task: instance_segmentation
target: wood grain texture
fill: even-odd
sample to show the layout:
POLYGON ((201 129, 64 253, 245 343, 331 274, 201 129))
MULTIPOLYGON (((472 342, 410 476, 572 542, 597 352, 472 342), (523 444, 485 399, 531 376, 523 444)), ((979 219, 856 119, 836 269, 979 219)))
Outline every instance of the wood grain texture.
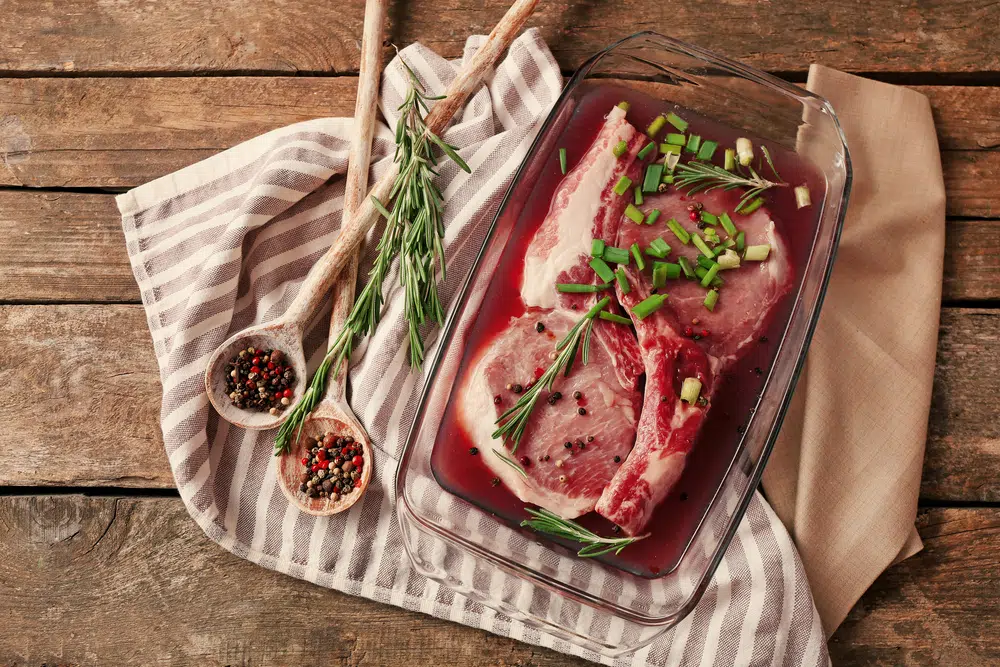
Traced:
MULTIPOLYGON (((334 592, 266 570, 233 556, 208 540, 188 516, 179 500, 67 496, 0 497, 0 589, 4 590, 5 632, 0 634, 0 664, 147 665, 213 665, 332 664, 362 667, 415 665, 581 667, 589 663, 448 622, 334 592)), ((922 553, 885 573, 854 609, 831 643, 835 665, 988 665, 1000 660, 1000 618, 993 612, 1000 592, 1000 509, 935 509, 923 511, 917 521, 926 546, 922 553)))
MULTIPOLYGON (((600 0, 542 2, 530 25, 539 27, 563 69, 573 69, 600 48, 636 30, 658 30, 767 70, 803 72, 812 61, 845 70, 891 72, 994 72, 1000 70, 1000 37, 993 28, 1000 22, 1000 8, 988 0, 907 0, 891 3, 824 2, 726 2, 706 14, 696 4, 626 2, 612 11, 600 0)), ((84 0, 60 0, 57 11, 39 12, 36 0, 6 0, 0 22, 0 70, 20 72, 356 72, 358 67, 364 0, 266 0, 248 4, 180 0, 166 4, 132 0, 97 4, 84 0)), ((389 39, 401 46, 418 40, 446 57, 459 57, 467 34, 487 34, 510 4, 508 0, 487 0, 471 3, 458 0, 413 0, 393 6, 389 39)))
MULTIPOLYGON (((0 485, 114 486, 169 488, 174 484, 163 450, 158 418, 161 391, 142 307, 135 305, 0 306, 0 424, 0 452, 0 485)), ((1000 394, 1000 310, 948 308, 943 314, 922 492, 924 499, 1000 502, 1000 480, 994 472, 1000 467, 1000 430, 992 397, 1000 394)))

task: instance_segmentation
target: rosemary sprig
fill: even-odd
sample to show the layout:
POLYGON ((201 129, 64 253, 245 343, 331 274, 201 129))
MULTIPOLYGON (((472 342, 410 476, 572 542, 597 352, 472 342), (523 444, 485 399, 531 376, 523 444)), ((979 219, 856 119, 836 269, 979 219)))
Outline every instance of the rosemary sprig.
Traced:
POLYGON ((284 454, 298 438, 306 418, 321 400, 331 368, 336 376, 352 354, 356 337, 371 335, 379 324, 384 303, 383 286, 396 256, 400 258, 400 281, 404 289, 404 313, 408 323, 411 366, 418 371, 424 359, 424 346, 419 327, 427 321, 443 323, 444 313, 437 291, 437 271, 445 272, 443 208, 443 196, 433 181, 437 164, 433 149, 439 148, 463 170, 469 173, 470 169, 452 146, 430 131, 423 118, 429 110, 427 102, 443 98, 427 95, 422 89, 414 72, 403 62, 410 77, 410 85, 406 98, 399 108, 400 116, 396 126, 394 160, 400 167, 389 196, 393 204, 391 211, 373 196, 372 203, 387 220, 385 230, 377 246, 377 254, 366 284, 357 297, 343 328, 330 347, 302 398, 291 410, 288 417, 279 430, 275 442, 275 455, 284 454))
POLYGON ((495 439, 499 438, 512 443, 511 453, 516 452, 530 416, 543 388, 551 392, 554 383, 560 372, 568 377, 582 340, 582 360, 585 365, 589 362, 589 346, 594 317, 609 303, 611 297, 604 297, 579 320, 556 346, 557 357, 545 371, 511 408, 504 412, 495 422, 497 427, 491 437, 495 439))
POLYGON ((691 161, 683 164, 678 164, 675 170, 675 184, 678 189, 687 189, 687 194, 691 195, 700 192, 707 192, 716 189, 730 190, 739 187, 747 188, 735 210, 740 211, 744 206, 767 190, 774 187, 787 187, 787 182, 766 180, 751 167, 747 168, 749 175, 745 175, 727 171, 721 167, 700 161, 691 161))
POLYGON ((619 538, 605 538, 598 535, 571 520, 564 519, 544 508, 538 510, 525 508, 532 518, 521 522, 521 527, 529 527, 538 532, 578 542, 584 545, 578 550, 577 555, 581 557, 594 557, 613 552, 618 555, 623 549, 631 544, 649 537, 648 533, 642 536, 619 538))
POLYGON ((521 466, 507 455, 496 449, 490 450, 500 459, 520 474, 523 478, 527 479, 527 474, 521 466))

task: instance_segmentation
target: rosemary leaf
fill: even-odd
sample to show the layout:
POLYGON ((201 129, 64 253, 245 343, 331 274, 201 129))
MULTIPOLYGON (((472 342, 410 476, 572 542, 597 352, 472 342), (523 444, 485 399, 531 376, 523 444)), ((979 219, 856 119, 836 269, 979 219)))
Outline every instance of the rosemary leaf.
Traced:
POLYGON ((538 510, 528 508, 524 509, 532 518, 521 522, 521 527, 528 527, 538 532, 581 543, 583 545, 576 554, 581 557, 594 557, 613 552, 618 555, 623 549, 631 544, 649 537, 648 533, 642 536, 618 538, 605 538, 598 535, 571 520, 565 519, 544 508, 538 510))

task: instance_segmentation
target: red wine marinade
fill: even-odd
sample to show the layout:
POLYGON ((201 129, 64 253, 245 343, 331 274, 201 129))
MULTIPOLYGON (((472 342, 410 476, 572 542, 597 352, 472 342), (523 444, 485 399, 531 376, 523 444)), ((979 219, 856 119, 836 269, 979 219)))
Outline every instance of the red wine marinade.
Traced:
MULTIPOLYGON (((625 548, 620 555, 608 554, 597 559, 643 578, 663 577, 676 567, 736 454, 742 433, 772 365, 814 238, 826 191, 825 179, 817 169, 798 154, 765 141, 777 170, 789 185, 808 184, 813 206, 797 210, 792 187, 771 189, 765 194, 766 204, 787 245, 795 277, 793 289, 774 308, 758 342, 720 377, 712 408, 679 482, 655 511, 646 529, 650 536, 625 548)), ((520 181, 515 194, 527 202, 517 219, 502 216, 497 226, 515 225, 471 330, 455 386, 461 386, 470 360, 515 318, 526 312, 520 294, 526 247, 549 211, 551 199, 561 179, 558 148, 566 148, 569 170, 583 156, 599 131, 610 108, 624 99, 631 104, 627 120, 643 131, 657 115, 673 111, 690 123, 687 132, 720 143, 713 162, 720 164, 726 146, 733 147, 738 136, 748 136, 757 148, 761 140, 689 111, 624 87, 599 83, 581 91, 578 104, 550 152, 534 156, 544 164, 535 182, 520 181)), ((521 502, 501 484, 493 487, 494 474, 471 449, 475 444, 460 423, 454 394, 450 399, 431 456, 432 472, 441 487, 515 526, 528 517, 521 502)), ((576 520, 599 535, 617 537, 610 522, 592 512, 576 520)), ((561 540, 553 540, 575 550, 581 545, 561 540)), ((664 239, 671 238, 664 224, 664 239)))

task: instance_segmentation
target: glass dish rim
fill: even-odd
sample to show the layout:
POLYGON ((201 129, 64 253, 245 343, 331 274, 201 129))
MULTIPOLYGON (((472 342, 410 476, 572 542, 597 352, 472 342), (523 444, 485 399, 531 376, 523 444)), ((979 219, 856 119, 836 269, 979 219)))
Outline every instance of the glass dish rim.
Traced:
MULTIPOLYGON (((819 319, 839 245, 853 180, 852 164, 845 135, 832 105, 823 97, 806 89, 697 46, 648 30, 642 30, 619 39, 595 53, 579 66, 565 84, 539 128, 503 197, 487 229, 482 245, 449 310, 434 357, 429 364, 414 415, 397 465, 394 490, 397 521, 405 535, 403 512, 423 529, 509 573, 587 605, 612 611, 624 620, 648 627, 668 626, 690 613, 703 595, 731 542, 759 485, 762 474, 782 426, 819 319), (775 420, 747 477, 747 485, 730 514, 727 525, 706 567, 684 602, 674 611, 664 616, 648 616, 586 592, 539 572, 531 567, 498 555, 425 519, 411 507, 404 490, 407 470, 419 424, 427 405, 431 387, 438 374, 444 351, 452 342, 460 312, 458 305, 465 302, 501 216, 509 204, 516 188, 525 174, 531 158, 556 120, 555 112, 603 57, 628 43, 650 37, 664 50, 678 52, 722 71, 726 71, 797 100, 804 106, 812 106, 829 117, 843 152, 843 189, 831 244, 812 316, 807 323, 788 388, 777 409, 775 420)), ((724 483, 748 446, 745 438, 740 444, 693 535, 698 535, 710 510, 718 502, 724 483)), ((795 296, 788 323, 775 357, 780 359, 792 317, 801 307, 803 285, 795 296)), ((414 560, 409 542, 403 539, 409 559, 414 560)), ((816 261, 814 244, 806 265, 816 261)), ((769 375, 762 391, 763 396, 771 379, 769 375)))

